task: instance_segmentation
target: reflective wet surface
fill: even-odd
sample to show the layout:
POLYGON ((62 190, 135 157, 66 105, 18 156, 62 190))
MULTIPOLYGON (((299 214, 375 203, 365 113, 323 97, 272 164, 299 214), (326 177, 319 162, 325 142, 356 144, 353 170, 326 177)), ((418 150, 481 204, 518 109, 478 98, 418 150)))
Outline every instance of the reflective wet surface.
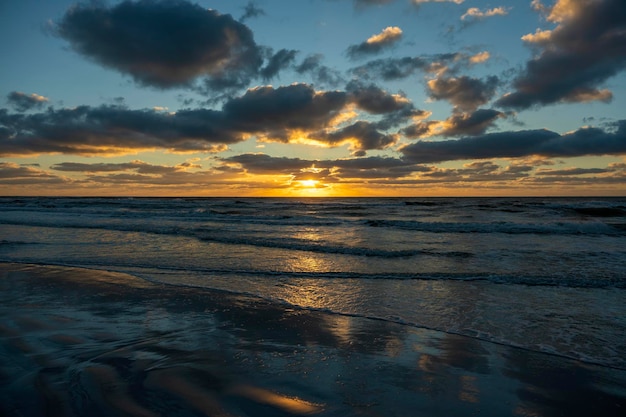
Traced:
POLYGON ((386 321, 285 307, 258 299, 202 289, 155 285, 126 275, 92 270, 8 264, 0 264, 0 415, 29 416, 283 416, 313 415, 330 416, 562 416, 618 416, 626 409, 626 371, 584 363, 542 353, 508 347, 464 336, 406 326, 386 321))

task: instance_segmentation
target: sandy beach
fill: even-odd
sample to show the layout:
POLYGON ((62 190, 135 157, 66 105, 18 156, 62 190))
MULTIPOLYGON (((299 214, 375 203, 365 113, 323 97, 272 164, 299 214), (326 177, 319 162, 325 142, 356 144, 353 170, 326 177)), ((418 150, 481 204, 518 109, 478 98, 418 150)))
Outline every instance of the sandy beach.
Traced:
POLYGON ((496 344, 466 337, 359 317, 293 308, 250 297, 196 288, 156 285, 125 274, 78 268, 2 263, 0 267, 0 312, 0 415, 13 416, 284 416, 310 415, 331 416, 591 416, 618 416, 626 409, 626 371, 496 344))

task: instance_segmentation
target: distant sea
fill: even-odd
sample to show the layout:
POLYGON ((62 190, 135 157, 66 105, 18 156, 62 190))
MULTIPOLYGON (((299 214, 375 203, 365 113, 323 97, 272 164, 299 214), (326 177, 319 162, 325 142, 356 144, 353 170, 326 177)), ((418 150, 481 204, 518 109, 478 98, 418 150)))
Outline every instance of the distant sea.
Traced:
POLYGON ((624 370, 626 366, 626 198, 317 198, 313 199, 161 198, 18 198, 0 197, 0 262, 81 267, 130 274, 147 281, 181 287, 198 287, 248 296, 294 308, 397 323, 407 327, 432 330, 624 370))

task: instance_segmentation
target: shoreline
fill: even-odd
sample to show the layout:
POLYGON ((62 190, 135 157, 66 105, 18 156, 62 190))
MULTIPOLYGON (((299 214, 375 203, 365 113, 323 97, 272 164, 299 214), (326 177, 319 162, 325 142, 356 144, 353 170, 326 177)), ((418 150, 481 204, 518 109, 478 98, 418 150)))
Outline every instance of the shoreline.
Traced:
POLYGON ((69 267, 0 263, 0 310, 3 318, 0 328, 0 383, 1 414, 30 415, 87 415, 94 414, 147 416, 158 415, 290 416, 295 415, 351 416, 456 415, 522 415, 618 416, 626 409, 626 371, 614 369, 442 332, 371 319, 294 308, 251 297, 191 287, 175 287, 148 282, 122 273, 69 267))

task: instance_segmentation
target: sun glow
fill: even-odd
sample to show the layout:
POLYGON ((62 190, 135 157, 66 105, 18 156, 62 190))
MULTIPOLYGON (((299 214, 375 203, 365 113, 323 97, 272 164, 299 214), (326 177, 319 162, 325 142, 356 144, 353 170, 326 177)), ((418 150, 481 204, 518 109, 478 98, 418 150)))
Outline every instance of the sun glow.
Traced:
POLYGON ((318 186, 319 182, 318 180, 300 180, 299 182, 303 188, 315 188, 318 186))

